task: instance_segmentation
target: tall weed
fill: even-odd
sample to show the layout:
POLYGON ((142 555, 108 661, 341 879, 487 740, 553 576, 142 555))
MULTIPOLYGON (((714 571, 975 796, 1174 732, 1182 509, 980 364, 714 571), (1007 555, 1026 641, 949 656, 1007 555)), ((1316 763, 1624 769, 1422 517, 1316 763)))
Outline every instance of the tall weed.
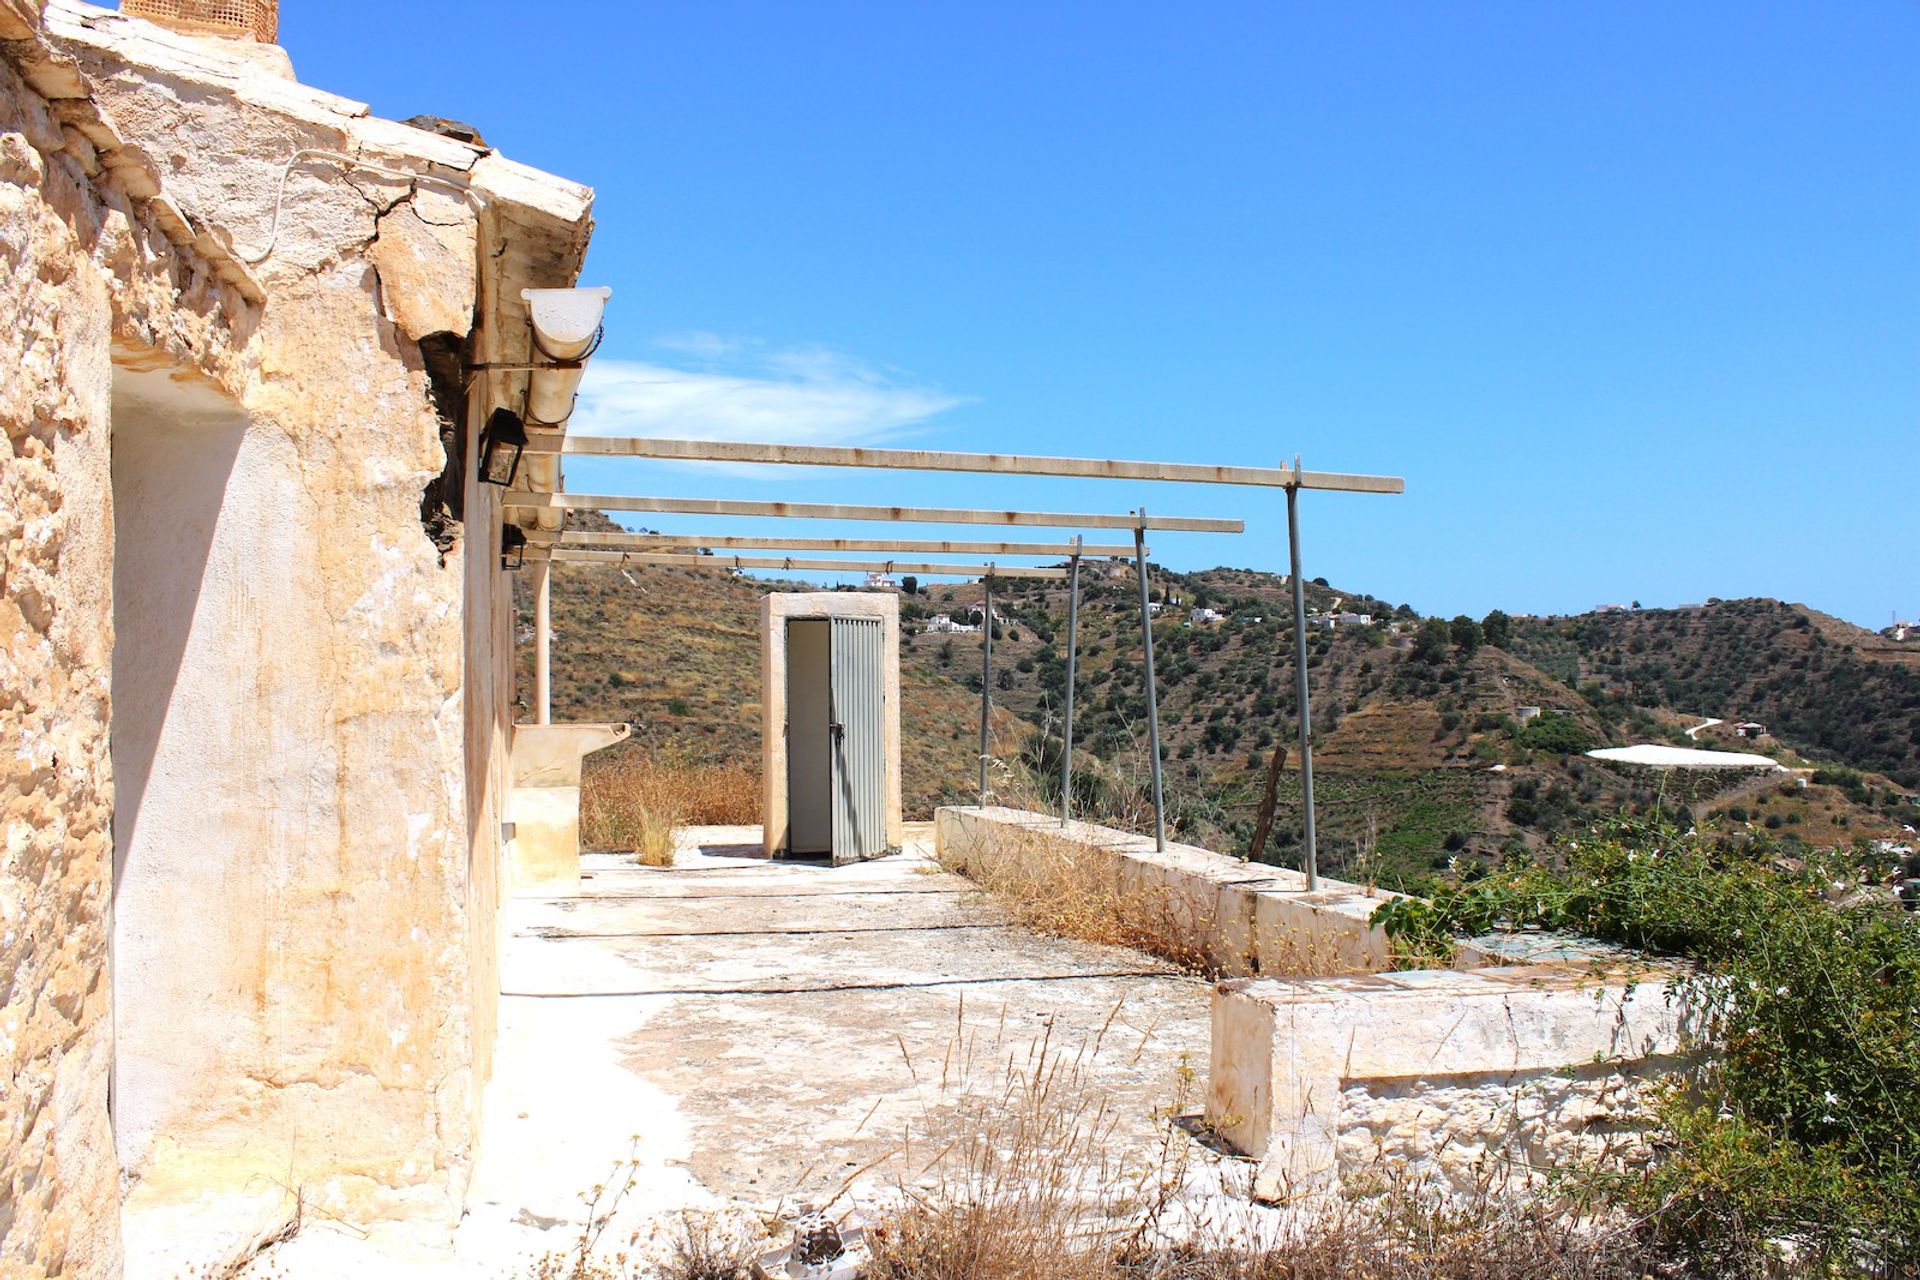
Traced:
POLYGON ((709 762, 661 750, 629 750, 589 761, 583 773, 580 806, 580 828, 583 847, 605 851, 634 852, 645 865, 672 865, 673 832, 682 825, 746 825, 760 821, 760 783, 758 770, 740 761, 709 762))

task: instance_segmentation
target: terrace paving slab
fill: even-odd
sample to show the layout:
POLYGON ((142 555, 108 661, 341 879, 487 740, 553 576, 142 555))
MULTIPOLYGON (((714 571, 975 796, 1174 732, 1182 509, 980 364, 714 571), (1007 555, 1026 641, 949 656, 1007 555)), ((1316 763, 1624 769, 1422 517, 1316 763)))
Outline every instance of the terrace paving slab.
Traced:
POLYGON ((680 1210, 725 1207, 754 1221, 846 1192, 844 1203, 877 1205, 905 1184, 929 1185, 925 1156, 971 1126, 1008 1077, 1042 1051, 1083 1055, 1084 1078, 1114 1109, 1107 1158, 1139 1168, 1153 1162, 1169 1136, 1194 1161, 1184 1175, 1200 1201, 1242 1204, 1252 1168, 1189 1139, 1173 1119, 1201 1111, 1210 1033, 1210 984, 1133 950, 1041 936, 1013 922, 968 881, 933 865, 931 824, 910 824, 902 854, 848 867, 765 858, 758 828, 689 828, 674 868, 643 868, 624 855, 586 854, 578 896, 518 899, 507 906, 499 1038, 467 1208, 448 1254, 418 1228, 360 1239, 317 1223, 271 1253, 269 1273, 290 1280, 348 1265, 367 1275, 525 1275, 527 1259, 574 1245, 586 1213, 580 1196, 631 1156, 635 1179, 602 1236, 656 1253, 680 1210))

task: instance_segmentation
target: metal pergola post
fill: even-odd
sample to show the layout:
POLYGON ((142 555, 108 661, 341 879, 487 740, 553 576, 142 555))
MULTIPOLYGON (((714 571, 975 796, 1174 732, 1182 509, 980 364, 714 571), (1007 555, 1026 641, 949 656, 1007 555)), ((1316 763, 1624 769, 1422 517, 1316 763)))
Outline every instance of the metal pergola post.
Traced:
POLYGON ((990 567, 983 579, 984 588, 981 709, 980 717, 979 768, 979 808, 986 808, 989 787, 989 742, 991 691, 992 633, 993 608, 992 601, 992 572, 990 567))
POLYGON ((1154 814, 1156 851, 1164 851, 1166 847, 1156 681, 1155 676, 1149 588, 1144 539, 1147 526, 1147 511, 1143 506, 1137 513, 1138 521, 1135 527, 1136 569, 1139 582, 1143 633, 1143 648, 1148 709, 1151 779, 1154 814))
MULTIPOLYGON (((1286 486, 1291 577, 1295 638, 1296 689, 1304 814, 1303 866, 1308 893, 1318 891, 1316 826, 1313 786, 1312 735, 1307 658, 1305 596, 1302 576, 1298 510, 1299 485, 1286 486)), ((1295 471, 1300 469, 1296 458, 1295 471)))
POLYGON ((1082 537, 1076 536, 1073 540, 1074 552, 1070 560, 1068 626, 1069 630, 1064 711, 1063 752, 1061 786, 1061 824, 1064 828, 1070 821, 1073 738, 1073 721, 1077 650, 1077 621, 1079 597, 1078 587, 1081 557, 1082 537))

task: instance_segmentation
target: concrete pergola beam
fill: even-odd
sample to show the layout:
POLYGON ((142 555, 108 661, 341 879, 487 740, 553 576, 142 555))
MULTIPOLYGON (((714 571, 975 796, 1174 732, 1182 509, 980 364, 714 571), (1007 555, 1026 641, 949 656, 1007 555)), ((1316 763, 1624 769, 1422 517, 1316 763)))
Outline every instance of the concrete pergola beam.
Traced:
POLYGON ((530 431, 527 452, 661 460, 845 467, 1239 485, 1392 494, 1404 492, 1404 479, 1393 477, 1306 471, 1297 468, 1274 468, 1083 458, 743 442, 572 435, 530 431))
POLYGON ((907 540, 791 537, 725 536, 589 532, 569 530, 560 534, 530 533, 529 542, 536 547, 615 549, 658 552, 701 548, 752 551, 819 551, 919 555, 1008 555, 1028 557, 1125 556, 1133 554, 1131 545, 1076 545, 1072 542, 1030 543, 997 541, 907 540))
POLYGON ((897 561, 852 561, 829 559, 636 552, 558 547, 528 551, 526 559, 530 563, 545 560, 562 563, 593 563, 658 565, 692 568, 798 570, 858 573, 877 572, 976 578, 988 577, 1063 580, 1069 575, 1067 569, 987 564, 955 564, 897 561))
MULTIPOLYGON (((566 493, 538 494, 509 491, 503 500, 507 508, 540 511, 568 509, 718 516, 833 519, 831 520, 1132 530, 1143 523, 1138 514, 1062 513, 972 509, 894 507, 838 504, 699 499, 566 493)), ((1246 530, 1242 520, 1204 517, 1154 516, 1144 519, 1144 528, 1163 531, 1238 534, 1246 530)))

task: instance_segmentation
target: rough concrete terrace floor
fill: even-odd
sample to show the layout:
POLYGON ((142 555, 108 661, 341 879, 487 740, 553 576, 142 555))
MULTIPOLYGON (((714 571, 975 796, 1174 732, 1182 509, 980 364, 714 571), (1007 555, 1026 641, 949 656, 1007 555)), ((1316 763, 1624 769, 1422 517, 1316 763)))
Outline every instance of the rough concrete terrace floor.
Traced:
MULTIPOLYGON (((450 1274, 512 1274, 515 1260, 573 1246, 585 1214, 579 1193, 605 1181, 631 1155, 638 1176, 603 1238, 654 1243, 681 1209, 743 1206, 749 1221, 848 1192, 840 1205, 883 1202, 901 1181, 929 1185, 924 1157, 969 1125, 1039 1048, 1085 1054, 1084 1078, 1118 1117, 1107 1156, 1137 1168, 1153 1163, 1168 1136, 1208 1167, 1188 1172, 1215 1195, 1242 1171, 1187 1138, 1173 1117, 1199 1111, 1209 1037, 1209 985, 1133 950, 1045 937, 1013 923, 968 881, 933 865, 931 824, 911 824, 903 854, 846 868, 762 857, 758 827, 687 829, 674 868, 643 868, 624 856, 588 854, 578 897, 515 900, 508 908, 499 1039, 479 1158, 450 1274)), ((276 1252, 277 1276, 347 1262, 321 1231, 304 1248, 298 1239, 276 1252)), ((432 1250, 403 1250, 430 1270, 432 1250)))

